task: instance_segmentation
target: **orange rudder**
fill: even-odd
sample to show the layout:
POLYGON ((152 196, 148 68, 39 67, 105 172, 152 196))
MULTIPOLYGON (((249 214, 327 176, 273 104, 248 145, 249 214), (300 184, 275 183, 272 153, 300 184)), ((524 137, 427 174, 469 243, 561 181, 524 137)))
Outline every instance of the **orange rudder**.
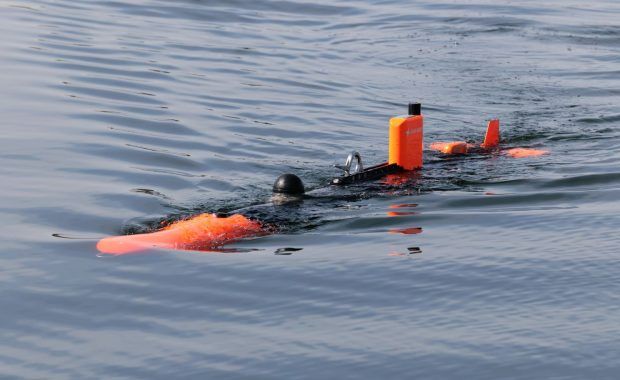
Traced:
POLYGON ((484 141, 481 145, 481 147, 489 149, 494 148, 498 146, 500 141, 500 128, 499 119, 495 119, 488 122, 487 130, 485 136, 484 141))

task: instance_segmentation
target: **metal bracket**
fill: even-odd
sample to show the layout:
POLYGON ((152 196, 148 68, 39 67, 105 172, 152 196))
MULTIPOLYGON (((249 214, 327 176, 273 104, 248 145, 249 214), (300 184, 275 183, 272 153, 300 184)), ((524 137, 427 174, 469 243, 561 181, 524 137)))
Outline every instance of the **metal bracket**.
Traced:
POLYGON ((354 159, 356 160, 356 164, 355 171, 352 173, 359 173, 363 171, 363 166, 361 156, 357 151, 352 151, 348 156, 345 162, 344 166, 338 165, 334 165, 334 167, 338 168, 344 171, 346 177, 347 176, 351 174, 351 166, 354 159))
POLYGON ((332 185, 348 185, 353 183, 366 181, 378 179, 387 175, 401 172, 403 169, 396 164, 383 163, 379 165, 373 166, 366 169, 352 174, 345 174, 344 176, 333 178, 331 182, 332 185))

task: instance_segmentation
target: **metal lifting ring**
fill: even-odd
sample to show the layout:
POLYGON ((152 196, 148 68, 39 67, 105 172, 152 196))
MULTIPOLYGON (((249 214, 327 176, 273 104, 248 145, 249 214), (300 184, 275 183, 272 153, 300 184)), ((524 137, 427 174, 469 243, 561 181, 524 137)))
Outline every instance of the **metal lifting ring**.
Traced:
POLYGON ((348 156, 345 162, 345 166, 335 165, 334 166, 344 171, 346 176, 352 174, 351 171, 351 166, 353 162, 354 158, 356 160, 356 164, 355 171, 353 171, 353 174, 363 172, 363 166, 361 156, 357 151, 352 151, 348 156))

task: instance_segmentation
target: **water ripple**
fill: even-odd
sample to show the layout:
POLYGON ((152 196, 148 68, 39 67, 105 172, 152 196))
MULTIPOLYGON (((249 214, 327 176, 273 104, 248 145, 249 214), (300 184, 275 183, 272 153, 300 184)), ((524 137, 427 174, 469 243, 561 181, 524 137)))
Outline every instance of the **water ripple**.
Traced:
POLYGON ((616 1, 479 2, 381 0, 343 2, 150 0, 98 2, 15 0, 0 6, 2 109, 2 227, 0 357, 4 378, 342 378, 613 379, 617 377, 618 265, 619 134, 618 89, 618 5, 616 1), (318 189, 338 172, 331 167, 351 150, 360 150, 366 163, 385 161, 387 120, 412 99, 424 103, 426 140, 481 140, 487 118, 502 119, 504 146, 547 148, 551 153, 538 159, 515 160, 498 153, 448 160, 429 152, 423 173, 345 189, 318 189), (100 236, 148 231, 190 214, 241 209, 273 225, 278 234, 240 242, 215 252, 151 251, 128 257, 98 257, 94 245, 100 236), (312 196, 289 208, 268 203, 272 180, 285 171, 301 174, 312 196))

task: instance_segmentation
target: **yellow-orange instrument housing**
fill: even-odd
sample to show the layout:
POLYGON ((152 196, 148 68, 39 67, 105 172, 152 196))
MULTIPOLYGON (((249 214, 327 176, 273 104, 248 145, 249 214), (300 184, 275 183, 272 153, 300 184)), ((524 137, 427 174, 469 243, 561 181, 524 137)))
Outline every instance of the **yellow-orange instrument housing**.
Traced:
POLYGON ((412 170, 422 168, 423 164, 423 116, 420 114, 401 117, 394 117, 390 119, 389 132, 389 164, 396 164, 406 170, 412 170))

